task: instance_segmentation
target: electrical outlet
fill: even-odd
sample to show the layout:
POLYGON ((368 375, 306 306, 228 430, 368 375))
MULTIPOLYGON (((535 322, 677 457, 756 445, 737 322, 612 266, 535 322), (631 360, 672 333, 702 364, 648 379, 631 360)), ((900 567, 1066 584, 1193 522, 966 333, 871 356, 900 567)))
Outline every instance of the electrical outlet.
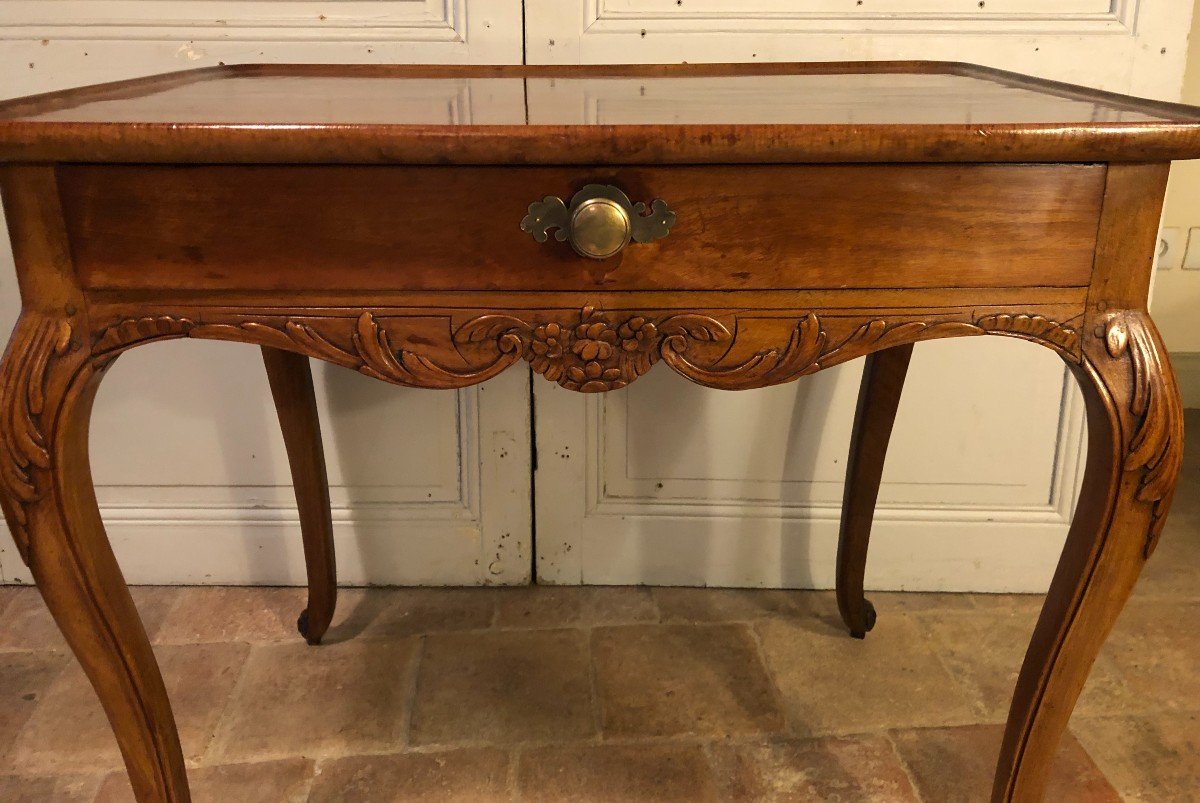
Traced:
MULTIPOLYGON (((1184 260, 1183 249, 1183 230, 1178 227, 1165 227, 1160 230, 1159 245, 1155 266, 1159 270, 1168 270, 1180 267, 1184 260)), ((1193 245, 1189 240, 1196 239, 1196 250, 1200 253, 1200 234, 1194 238, 1189 238, 1188 246, 1193 245)))
POLYGON ((1189 232, 1186 250, 1182 264, 1182 268, 1186 270, 1200 270, 1200 227, 1191 227, 1189 232))

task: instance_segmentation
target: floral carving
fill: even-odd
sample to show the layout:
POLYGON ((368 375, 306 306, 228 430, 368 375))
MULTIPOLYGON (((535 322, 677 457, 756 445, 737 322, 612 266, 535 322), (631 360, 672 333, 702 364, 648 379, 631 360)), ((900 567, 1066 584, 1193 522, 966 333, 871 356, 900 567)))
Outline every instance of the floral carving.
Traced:
POLYGON ((486 315, 470 320, 455 332, 454 341, 463 346, 507 339, 526 356, 534 371, 566 388, 583 392, 600 392, 622 388, 646 372, 667 351, 668 343, 685 348, 688 341, 719 342, 731 340, 732 336, 723 324, 709 316, 682 314, 656 320, 647 315, 617 315, 599 312, 591 306, 581 309, 577 323, 551 321, 531 324, 513 316, 486 315))
POLYGON ((355 319, 348 337, 343 333, 345 318, 289 319, 281 322, 200 323, 184 317, 149 317, 122 321, 101 333, 92 351, 101 356, 152 339, 184 336, 249 342, 308 354, 386 381, 408 386, 456 388, 484 381, 524 357, 538 373, 570 390, 598 392, 620 389, 647 372, 660 358, 686 377, 707 386, 740 389, 778 384, 890 346, 943 337, 997 333, 1042 341, 1069 356, 1078 344, 1076 331, 1038 315, 992 315, 976 321, 906 321, 868 320, 835 342, 824 322, 815 312, 801 316, 784 344, 762 349, 736 363, 724 363, 724 350, 696 350, 698 344, 732 344, 733 331, 714 317, 696 313, 666 314, 605 312, 586 305, 573 320, 553 315, 541 319, 489 313, 469 319, 449 334, 466 368, 451 368, 414 349, 397 347, 394 337, 372 312, 364 312, 355 319))
POLYGON ((1169 369, 1164 365, 1155 340, 1142 316, 1119 312, 1111 317, 1103 331, 1105 347, 1110 357, 1129 360, 1132 386, 1129 409, 1133 425, 1128 441, 1124 470, 1142 472, 1136 498, 1155 507, 1145 547, 1147 558, 1157 544, 1173 494, 1183 455, 1182 430, 1178 423, 1182 420, 1181 401, 1169 378, 1169 369))
POLYGON ((24 319, 14 333, 0 379, 0 396, 4 400, 0 417, 0 499, 22 557, 28 564, 28 507, 42 498, 43 491, 33 474, 35 469, 47 470, 50 466, 50 444, 48 440, 46 414, 53 412, 48 397, 48 377, 54 361, 66 354, 71 348, 72 326, 66 319, 24 319))

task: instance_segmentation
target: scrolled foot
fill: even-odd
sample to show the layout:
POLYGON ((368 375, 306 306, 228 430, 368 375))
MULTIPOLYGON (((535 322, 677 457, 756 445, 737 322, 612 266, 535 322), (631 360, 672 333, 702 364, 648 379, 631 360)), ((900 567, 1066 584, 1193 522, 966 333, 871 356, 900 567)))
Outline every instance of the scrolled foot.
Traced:
POLYGON ((312 635, 310 630, 308 609, 306 608, 300 614, 297 621, 297 628, 299 632, 305 639, 308 644, 314 646, 320 645, 322 634, 318 635, 312 635))
POLYGON ((876 623, 877 615, 876 611, 872 603, 868 600, 864 599, 862 603, 862 616, 858 626, 850 625, 850 634, 852 637, 860 640, 865 638, 866 633, 873 629, 876 623))

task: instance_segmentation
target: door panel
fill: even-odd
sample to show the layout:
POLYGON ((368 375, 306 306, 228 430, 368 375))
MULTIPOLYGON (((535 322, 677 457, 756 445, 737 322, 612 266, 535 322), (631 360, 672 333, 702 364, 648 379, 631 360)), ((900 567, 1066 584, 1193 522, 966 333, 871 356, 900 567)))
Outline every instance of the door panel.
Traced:
MULTIPOLYGON (((145 583, 304 583, 304 570, 297 516, 285 457, 258 349, 234 344, 176 341, 135 350, 119 359, 99 394, 92 433, 93 466, 104 517, 127 579, 145 583)), ((512 370, 485 386, 454 393, 395 388, 329 365, 313 363, 330 477, 341 583, 460 584, 529 582, 531 528, 528 372, 512 370)), ((432 62, 521 63, 521 0, 357 0, 353 2, 140 0, 105 2, 17 1, 0 3, 0 61, 6 97, 226 62, 432 62)), ((449 122, 471 122, 478 113, 491 122, 524 122, 523 100, 502 104, 444 81, 405 101, 418 113, 449 122), (510 109, 512 117, 496 120, 495 108, 510 109)), ((8 245, 0 249, 0 331, 9 332, 19 310, 8 245)), ((32 582, 5 530, 0 527, 0 576, 7 582, 32 582)))
POLYGON ((894 59, 966 61, 1156 98, 1177 101, 1186 57, 1186 42, 1192 4, 1186 0, 1069 0, 1049 4, 1032 0, 990 0, 981 8, 976 0, 871 0, 860 5, 830 0, 799 4, 785 0, 687 0, 526 0, 527 61, 531 64, 885 60, 894 59))
MULTIPOLYGON (((846 454, 862 363, 852 363, 782 387, 729 394, 698 388, 663 370, 607 397, 582 398, 536 382, 538 575, 542 582, 831 587, 846 454)), ((884 476, 866 582, 875 588, 977 591, 1045 591, 1073 511, 1082 438, 1083 409, 1058 357, 1026 344, 976 339, 917 345, 884 476)), ((1175 100, 1180 88, 1191 4, 1183 0, 1075 0, 1059 3, 923 0, 791 3, 781 0, 526 0, 529 63, 678 62, 912 59, 962 60, 1113 90, 1175 100)), ((702 97, 670 109, 654 103, 654 86, 632 87, 629 82, 563 81, 530 86, 530 120, 573 117, 587 123, 616 122, 649 108, 671 119, 722 113, 721 98, 702 97)), ((888 259, 887 243, 873 243, 867 220, 842 246, 872 252, 863 262, 888 259)), ((942 248, 947 274, 971 271, 972 257, 942 248)), ((776 103, 781 120, 803 117, 804 102, 776 103)))

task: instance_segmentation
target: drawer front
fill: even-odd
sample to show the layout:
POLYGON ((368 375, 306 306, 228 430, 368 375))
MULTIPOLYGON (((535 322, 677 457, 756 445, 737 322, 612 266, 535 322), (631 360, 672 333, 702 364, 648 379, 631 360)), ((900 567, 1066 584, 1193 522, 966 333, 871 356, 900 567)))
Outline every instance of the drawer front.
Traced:
POLYGON ((993 287, 1079 287, 1089 282, 1105 177, 1103 165, 904 165, 641 167, 178 166, 68 165, 58 175, 75 265, 86 288, 97 290, 363 291, 570 291, 993 287), (553 238, 541 244, 519 228, 530 204, 552 194, 567 200, 585 184, 616 185, 636 203, 664 199, 678 217, 667 238, 632 245, 607 260, 587 259, 553 238))

